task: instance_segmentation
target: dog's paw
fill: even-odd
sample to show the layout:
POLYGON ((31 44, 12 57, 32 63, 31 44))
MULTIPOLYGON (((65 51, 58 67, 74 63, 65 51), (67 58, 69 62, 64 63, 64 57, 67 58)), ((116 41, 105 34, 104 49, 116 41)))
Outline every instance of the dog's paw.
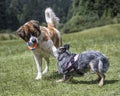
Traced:
POLYGON ((102 83, 101 81, 98 85, 101 87, 104 85, 103 81, 102 83))
POLYGON ((42 72, 42 74, 47 74, 49 72, 45 70, 45 71, 42 72))
POLYGON ((39 77, 34 78, 37 80, 41 80, 43 78, 39 77))
POLYGON ((63 79, 56 80, 57 83, 62 82, 64 82, 64 79, 63 79))
POLYGON ((101 80, 98 85, 101 87, 104 85, 104 81, 102 80, 101 80))
POLYGON ((42 79, 42 75, 38 74, 36 78, 35 79, 37 80, 41 80, 42 79))

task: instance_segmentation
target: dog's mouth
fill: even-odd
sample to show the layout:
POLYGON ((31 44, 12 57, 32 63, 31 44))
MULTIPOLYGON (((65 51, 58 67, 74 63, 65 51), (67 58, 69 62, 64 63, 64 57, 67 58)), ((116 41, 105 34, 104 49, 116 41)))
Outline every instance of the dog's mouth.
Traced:
POLYGON ((27 42, 28 49, 33 51, 38 47, 38 43, 37 42, 35 43, 27 42))
POLYGON ((34 36, 31 36, 28 42, 27 43, 28 49, 34 51, 38 46, 38 38, 34 36))

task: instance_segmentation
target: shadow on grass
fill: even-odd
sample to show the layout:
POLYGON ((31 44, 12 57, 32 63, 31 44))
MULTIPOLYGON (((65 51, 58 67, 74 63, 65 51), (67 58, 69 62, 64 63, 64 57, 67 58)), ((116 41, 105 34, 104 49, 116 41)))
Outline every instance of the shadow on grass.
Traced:
MULTIPOLYGON (((73 79, 71 83, 72 84, 98 84, 98 81, 94 80, 90 81, 81 81, 80 79, 80 81, 73 79)), ((118 82, 120 80, 105 80, 105 85, 108 84, 112 84, 118 82)))
MULTIPOLYGON (((72 84, 98 84, 98 81, 94 80, 86 81, 77 80, 73 78, 73 80, 67 83, 72 84)), ((63 78, 63 75, 58 73, 59 72, 54 72, 48 76, 43 77, 47 80, 57 80, 63 78)), ((113 84, 119 81, 120 80, 105 80, 105 85, 108 84, 113 84)), ((80 77, 81 77, 81 76, 80 75, 80 77)), ((78 76, 78 78, 79 78, 79 77, 78 76)))
POLYGON ((60 79, 64 76, 61 74, 60 74, 56 71, 57 72, 52 72, 52 73, 44 77, 44 79, 51 80, 55 80, 60 79))

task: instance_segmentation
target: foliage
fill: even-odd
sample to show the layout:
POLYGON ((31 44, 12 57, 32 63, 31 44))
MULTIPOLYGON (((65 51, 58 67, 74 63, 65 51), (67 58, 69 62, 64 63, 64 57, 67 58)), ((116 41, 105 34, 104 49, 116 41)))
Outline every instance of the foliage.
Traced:
MULTIPOLYGON (((28 50, 26 44, 21 40, 12 40, 0 41, 0 46, 1 44, 0 51, 0 95, 3 96, 119 96, 120 94, 120 69, 119 71, 120 66, 119 61, 120 63, 120 45, 119 47, 120 41, 120 36, 119 32, 120 28, 120 24, 114 24, 116 25, 111 25, 102 27, 98 27, 93 29, 85 30, 81 32, 74 33, 68 34, 64 34, 62 35, 63 39, 63 43, 69 43, 71 46, 70 50, 75 53, 84 52, 82 51, 91 50, 96 50, 100 51, 105 54, 109 57, 110 63, 110 67, 106 75, 105 85, 102 87, 98 87, 97 82, 93 80, 97 78, 96 74, 89 73, 82 77, 74 77, 74 79, 72 82, 64 83, 56 83, 55 81, 63 77, 57 73, 57 62, 52 56, 50 62, 51 60, 50 70, 48 74, 44 75, 42 80, 38 81, 34 79, 36 75, 36 66, 34 61, 33 58, 32 52, 28 50)), ((43 67, 46 67, 44 66, 46 62, 43 62, 43 67)))
POLYGON ((44 11, 46 7, 50 7, 54 10, 57 15, 61 20, 61 22, 65 22, 66 20, 67 15, 69 7, 71 3, 71 0, 44 0, 46 1, 42 0, 33 0, 35 1, 31 0, 1 0, 0 3, 0 30, 5 29, 9 29, 16 30, 19 26, 23 24, 29 20, 34 19, 40 21, 41 25, 44 21, 45 23, 44 12, 44 11))
POLYGON ((101 26, 109 24, 118 23, 120 23, 120 0, 33 0, 0 0, 0 30, 7 29, 15 30, 19 28, 19 26, 23 24, 29 20, 34 19, 39 21, 41 25, 46 24, 45 22, 44 11, 46 7, 50 7, 54 10, 56 14, 60 19, 61 26, 59 28, 61 32, 68 33, 74 32, 97 26, 101 26))
POLYGON ((107 24, 120 23, 118 19, 119 19, 120 9, 120 0, 113 0, 115 1, 111 0, 74 0, 72 4, 72 6, 69 12, 69 14, 72 14, 70 15, 69 16, 70 20, 66 23, 62 30, 65 33, 67 33, 79 31, 87 28, 91 28, 91 27, 107 25, 107 24), (116 21, 113 20, 116 19, 116 21))
POLYGON ((13 34, 9 33, 0 33, 0 39, 1 41, 6 40, 13 40, 17 39, 16 35, 12 33, 13 34))
POLYGON ((5 0, 1 0, 0 3, 0 29, 5 29, 6 28, 5 24, 6 25, 4 21, 6 18, 5 11, 6 9, 4 5, 5 5, 5 0), (1 9, 2 9, 2 10, 1 11, 1 9))

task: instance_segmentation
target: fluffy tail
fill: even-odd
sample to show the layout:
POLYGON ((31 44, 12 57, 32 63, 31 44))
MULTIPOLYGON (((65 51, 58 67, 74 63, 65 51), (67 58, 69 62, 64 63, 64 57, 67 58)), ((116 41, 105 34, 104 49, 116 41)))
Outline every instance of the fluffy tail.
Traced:
POLYGON ((53 27, 57 27, 59 23, 59 19, 55 14, 51 8, 46 8, 45 13, 45 18, 49 28, 50 27, 52 26, 53 27))

